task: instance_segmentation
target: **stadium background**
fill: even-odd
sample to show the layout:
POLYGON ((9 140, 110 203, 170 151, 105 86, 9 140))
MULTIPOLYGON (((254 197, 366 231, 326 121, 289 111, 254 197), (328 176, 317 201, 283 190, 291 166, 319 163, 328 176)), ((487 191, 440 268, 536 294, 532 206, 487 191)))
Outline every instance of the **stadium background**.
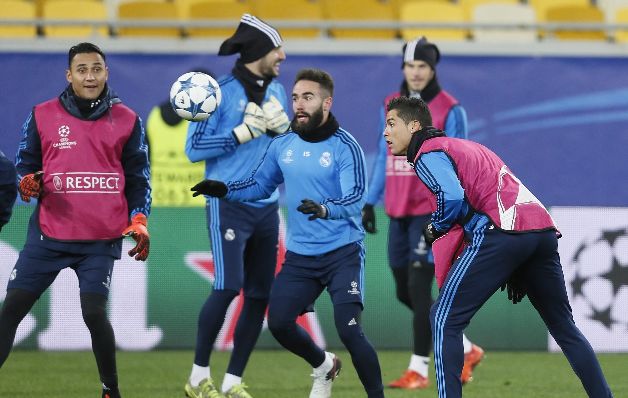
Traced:
MULTIPOLYGON (((592 279, 591 287, 572 299, 577 320, 599 351, 628 351, 628 267, 627 204, 626 163, 628 104, 628 59, 621 56, 568 56, 526 54, 506 56, 458 53, 445 49, 438 70, 442 85, 457 96, 469 114, 470 138, 493 148, 525 183, 567 226, 560 246, 570 293, 573 275, 592 279), (599 276, 600 259, 607 259, 617 272, 599 276), (584 248, 590 250, 588 271, 582 271, 582 259, 577 256, 584 248), (615 232, 617 239, 599 242, 607 231, 615 232), (595 318, 599 311, 608 311, 608 321, 595 318)), ((210 256, 203 208, 155 207, 150 222, 152 252, 147 264, 136 264, 124 258, 117 267, 113 283, 110 310, 120 349, 193 348, 197 313, 210 288, 210 256)), ((308 54, 304 47, 294 56, 287 45, 288 60, 282 65, 281 80, 289 91, 296 72, 303 67, 320 67, 330 72, 336 80, 333 113, 364 147, 370 168, 375 152, 381 99, 401 83, 401 41, 390 46, 399 50, 382 55, 308 54)), ((63 87, 69 42, 58 49, 5 51, 0 54, 1 117, 0 148, 10 156, 16 152, 21 126, 33 105, 59 94, 63 87)), ((203 66, 220 75, 229 71, 234 59, 213 56, 215 49, 208 45, 207 53, 162 53, 120 49, 107 53, 111 85, 126 103, 145 119, 151 107, 164 100, 175 77, 192 68, 203 66)), ((394 298, 393 282, 386 264, 386 216, 378 208, 378 235, 367 237, 366 308, 364 315, 365 330, 377 348, 408 348, 410 344, 410 315, 394 298)), ((38 304, 19 329, 17 347, 66 350, 89 349, 89 338, 81 320, 73 278, 64 274, 38 304)), ((469 337, 487 349, 554 349, 546 330, 527 300, 513 309, 502 293, 497 293, 472 322, 468 330, 469 337)), ((4 298, 6 282, 24 239, 27 220, 33 207, 19 203, 12 220, 0 237, 0 301, 4 298)), ((325 294, 316 307, 325 342, 329 347, 338 347, 328 300, 325 294)), ((265 330, 258 344, 263 347, 279 347, 265 330)))

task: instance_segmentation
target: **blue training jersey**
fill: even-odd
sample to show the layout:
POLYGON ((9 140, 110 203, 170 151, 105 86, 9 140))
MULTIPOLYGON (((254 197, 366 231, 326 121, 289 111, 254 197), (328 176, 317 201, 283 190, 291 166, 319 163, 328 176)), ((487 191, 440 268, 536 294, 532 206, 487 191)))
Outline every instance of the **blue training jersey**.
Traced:
MULTIPOLYGON (((234 128, 243 122, 244 112, 246 106, 249 101, 243 86, 231 73, 218 80, 222 95, 222 102, 208 119, 200 122, 193 122, 189 124, 185 150, 190 162, 205 161, 205 178, 226 181, 247 178, 258 164, 271 140, 266 134, 240 145, 236 140, 232 132, 234 128)), ((264 101, 268 101, 272 95, 277 98, 285 110, 288 110, 287 97, 284 87, 274 79, 267 88, 264 101)), ((253 206, 260 207, 277 201, 279 194, 277 190, 263 200, 247 203, 253 206)))
POLYGON ((297 133, 289 132, 273 139, 262 161, 251 177, 245 180, 228 182, 227 200, 249 201, 269 197, 280 183, 284 183, 288 210, 287 249, 302 255, 320 255, 364 238, 364 231, 361 224, 361 210, 366 198, 366 171, 363 151, 353 136, 343 129, 339 128, 327 139, 320 142, 306 142, 297 133), (309 215, 296 211, 302 199, 310 199, 325 205, 328 211, 327 219, 308 220, 309 215))

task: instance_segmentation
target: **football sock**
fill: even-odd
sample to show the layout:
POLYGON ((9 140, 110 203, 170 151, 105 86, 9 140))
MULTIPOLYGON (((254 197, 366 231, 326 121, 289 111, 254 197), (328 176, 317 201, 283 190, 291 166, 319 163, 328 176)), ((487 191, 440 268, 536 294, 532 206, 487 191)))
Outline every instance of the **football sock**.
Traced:
POLYGON ((245 298, 241 312, 234 332, 233 349, 227 369, 226 374, 242 376, 244 370, 261 332, 268 301, 264 299, 245 298))
POLYGON ((113 329, 107 317, 107 297, 101 294, 89 293, 81 293, 80 297, 83 319, 90 332, 92 343, 92 348, 96 361, 102 383, 111 388, 117 387, 118 382, 115 353, 115 339, 113 329))
POLYGON ((430 358, 416 355, 412 355, 408 369, 412 370, 427 378, 428 374, 429 364, 430 358))
POLYGON ((320 366, 313 368, 315 374, 324 374, 330 371, 333 366, 333 356, 330 352, 325 352, 325 358, 323 362, 320 366))
POLYGON ((232 301, 239 293, 233 290, 213 290, 205 302, 199 314, 197 336, 195 352, 194 363, 200 366, 209 366, 209 361, 213 346, 222 327, 224 322, 227 310, 232 301))
POLYGON ((464 333, 462 337, 463 339, 463 349, 465 354, 469 353, 470 352, 472 348, 472 344, 470 340, 467 338, 465 334, 464 333))
POLYGON ((221 389, 223 393, 225 393, 235 385, 241 384, 242 382, 242 378, 228 373, 226 373, 223 379, 222 385, 221 389))
POLYGON ((418 267, 409 266, 408 287, 413 310, 412 324, 413 330, 413 354, 426 357, 429 356, 432 345, 432 335, 430 321, 430 309, 433 302, 431 293, 434 277, 434 266, 424 266, 418 267))
POLYGON ((210 371, 210 367, 205 367, 193 364, 191 373, 189 381, 192 386, 197 387, 203 379, 209 379, 211 374, 210 371))

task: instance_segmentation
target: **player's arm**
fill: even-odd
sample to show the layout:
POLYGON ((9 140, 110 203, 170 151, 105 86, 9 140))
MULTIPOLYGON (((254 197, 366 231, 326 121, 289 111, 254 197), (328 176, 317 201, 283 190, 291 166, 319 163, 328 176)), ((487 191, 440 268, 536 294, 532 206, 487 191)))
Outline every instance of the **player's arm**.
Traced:
POLYGON ((11 161, 0 151, 0 229, 9 222, 12 213, 12 209, 17 196, 17 175, 15 167, 11 161))
POLYGON ((125 176, 125 194, 129 209, 129 216, 133 217, 137 212, 149 216, 151 208, 150 164, 148 158, 148 147, 142 121, 139 117, 137 117, 132 132, 123 149, 121 161, 125 176))
POLYGON ((266 151, 259 164, 254 170, 248 179, 237 181, 231 181, 227 183, 228 191, 226 199, 232 201, 253 201, 268 198, 283 181, 283 175, 277 161, 277 154, 281 152, 278 149, 283 141, 280 139, 276 139, 271 142, 266 151))
POLYGON ((321 203, 326 209, 326 218, 331 219, 344 219, 359 216, 366 200, 366 169, 363 151, 359 146, 356 141, 352 140, 347 143, 344 151, 341 152, 338 166, 341 191, 342 196, 339 198, 332 198, 326 199, 321 203))
POLYGON ((431 218, 431 223, 436 232, 441 234, 447 232, 456 221, 463 219, 467 212, 469 207, 465 200, 464 191, 458 178, 450 158, 442 151, 422 154, 416 163, 415 168, 420 178, 432 192, 436 197, 437 207, 431 218))
POLYGON ((233 128, 237 124, 230 120, 226 112, 238 112, 235 110, 230 110, 232 106, 224 101, 209 118, 203 121, 189 123, 185 148, 185 152, 188 158, 192 162, 196 162, 219 157, 236 149, 238 144, 233 134, 233 128))
POLYGON ((22 128, 22 138, 20 142, 16 156, 16 167, 19 183, 18 187, 22 200, 26 202, 30 202, 30 198, 38 198, 43 188, 41 181, 43 173, 41 142, 33 111, 32 110, 22 128))
POLYGON ((445 125, 445 131, 448 137, 468 139, 468 122, 467 115, 465 109, 461 105, 457 104, 452 107, 447 115, 445 125))
POLYGON ((385 186, 387 151, 387 145, 383 133, 385 126, 385 113, 383 107, 380 112, 380 123, 377 144, 378 144, 376 158, 373 167, 370 180, 366 202, 362 210, 362 223, 366 232, 371 233, 377 233, 374 206, 381 199, 385 186))
POLYGON ((127 253, 137 260, 145 261, 149 255, 150 239, 147 227, 147 218, 150 214, 151 206, 150 167, 148 156, 148 146, 145 132, 141 119, 137 116, 132 132, 123 149, 121 161, 125 176, 125 194, 128 205, 130 222, 128 227, 120 233, 124 236, 131 236, 137 244, 127 253))
POLYGON ((221 198, 225 198, 231 201, 253 201, 270 197, 278 185, 283 182, 283 176, 280 169, 277 164, 274 150, 276 141, 272 141, 257 167, 249 178, 243 180, 226 182, 214 180, 203 180, 191 188, 193 196, 204 195, 221 198))

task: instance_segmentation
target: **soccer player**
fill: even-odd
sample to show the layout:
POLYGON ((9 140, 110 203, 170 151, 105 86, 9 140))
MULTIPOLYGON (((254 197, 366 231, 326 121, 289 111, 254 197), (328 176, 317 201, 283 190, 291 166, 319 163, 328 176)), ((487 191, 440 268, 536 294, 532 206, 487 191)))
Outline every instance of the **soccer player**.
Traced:
MULTIPOLYGON (((274 191, 262 199, 245 203, 235 203, 214 197, 207 198, 207 220, 216 274, 213 289, 199 313, 196 349, 190 377, 184 388, 188 397, 194 398, 219 397, 222 390, 228 398, 251 398, 242 379, 243 372, 261 331, 276 267, 279 226, 278 192, 274 191), (209 367, 211 353, 229 306, 243 288, 244 304, 235 329, 233 350, 220 391, 215 385, 209 367)), ((276 79, 279 74, 281 64, 286 58, 280 35, 274 28, 253 16, 244 14, 235 33, 221 45, 218 55, 240 54, 231 73, 219 79, 223 101, 212 116, 206 121, 190 123, 186 145, 186 154, 192 162, 205 161, 205 178, 241 179, 249 175, 258 164, 273 136, 284 133, 289 129, 290 121, 285 111, 287 104, 285 89, 276 79)))
POLYGON ((192 188, 196 195, 201 194, 224 198, 231 201, 249 201, 269 197, 281 183, 285 183, 288 212, 287 252, 284 264, 274 283, 270 298, 268 323, 273 336, 287 349, 306 360, 313 368, 313 384, 309 398, 326 398, 331 396, 332 382, 341 370, 341 362, 337 355, 321 350, 306 332, 296 324, 296 318, 327 288, 333 302, 335 325, 341 340, 350 353, 358 375, 369 397, 384 397, 380 368, 376 352, 362 331, 360 316, 363 309, 364 279, 364 234, 359 218, 366 190, 366 178, 363 151, 353 137, 341 127, 330 111, 333 97, 333 81, 330 75, 319 69, 304 69, 297 73, 292 94, 293 113, 292 131, 273 139, 259 166, 249 178, 226 183, 214 180, 205 180, 192 188))
POLYGON ((592 347, 574 323, 557 249, 558 231, 550 215, 542 204, 509 169, 499 157, 482 145, 465 140, 446 137, 444 132, 433 127, 430 111, 423 100, 400 97, 389 102, 384 135, 391 152, 396 155, 405 155, 423 184, 432 192, 431 201, 435 209, 425 232, 427 244, 432 244, 437 277, 441 290, 430 314, 434 343, 436 376, 439 397, 456 398, 462 396, 461 372, 463 364, 462 332, 473 316, 500 286, 507 286, 509 299, 517 304, 526 294, 544 321, 549 331, 565 354, 589 397, 604 398, 612 396, 592 347), (464 249, 456 256, 462 244, 464 249))
POLYGON ((105 54, 93 43, 80 43, 70 48, 66 76, 69 85, 58 97, 35 106, 26 121, 16 158, 16 166, 19 178, 19 192, 24 202, 38 197, 38 205, 30 220, 25 244, 11 274, 0 318, 0 366, 4 363, 10 351, 18 325, 41 295, 51 284, 62 269, 71 267, 78 277, 83 318, 91 336, 93 349, 101 381, 103 398, 120 398, 116 365, 114 332, 107 316, 107 301, 115 259, 121 258, 122 236, 131 236, 137 244, 128 254, 138 260, 145 261, 149 253, 149 236, 146 225, 151 203, 150 172, 145 138, 141 120, 131 109, 125 106, 107 84, 108 74, 105 54))
MULTIPOLYGON (((428 372, 432 337, 429 319, 429 310, 432 304, 432 288, 434 276, 434 266, 432 256, 422 237, 422 229, 429 221, 432 210, 430 200, 431 194, 425 186, 416 183, 416 178, 404 157, 396 156, 391 153, 381 132, 385 129, 386 107, 391 100, 400 96, 422 98, 427 104, 433 117, 434 127, 446 130, 448 137, 467 138, 468 132, 466 111, 451 94, 441 88, 436 75, 436 66, 440 59, 440 52, 436 45, 422 37, 404 44, 402 69, 404 77, 400 90, 386 97, 381 112, 381 122, 378 135, 378 151, 362 220, 367 233, 377 233, 374 206, 384 193, 385 212, 390 218, 388 234, 388 260, 395 282, 397 299, 413 312, 413 351, 408 368, 402 376, 388 384, 392 388, 421 389, 429 387, 428 372)), ((461 377, 463 384, 471 380, 473 368, 480 362, 484 354, 480 347, 472 343, 463 335, 465 362, 461 377)))
POLYGON ((17 196, 17 187, 16 180, 17 176, 14 164, 6 157, 2 151, 0 151, 0 231, 9 221, 12 213, 12 209, 17 196))

